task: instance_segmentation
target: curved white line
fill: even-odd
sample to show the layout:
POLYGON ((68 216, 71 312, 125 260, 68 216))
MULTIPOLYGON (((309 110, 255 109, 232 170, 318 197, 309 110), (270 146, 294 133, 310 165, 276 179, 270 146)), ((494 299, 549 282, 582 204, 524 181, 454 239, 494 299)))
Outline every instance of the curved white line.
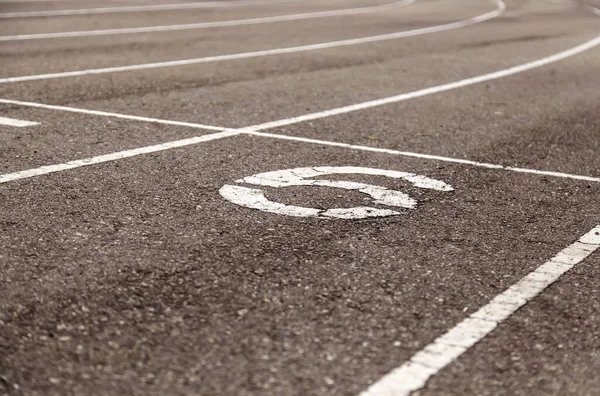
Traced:
MULTIPOLYGON (((91 115, 167 125, 174 125, 222 132, 204 136, 217 138, 242 134, 344 148, 355 150, 368 151, 461 164, 491 169, 499 169, 508 171, 595 182, 600 182, 600 178, 588 176, 541 170, 514 167, 455 158, 381 148, 354 145, 338 142, 262 132, 258 131, 297 123, 370 108, 464 87, 512 75, 550 64, 584 52, 600 45, 600 35, 579 45, 541 59, 483 75, 394 96, 296 117, 256 125, 244 128, 234 129, 202 124, 146 117, 64 106, 4 99, 0 99, 0 103, 13 105, 91 115)), ((108 162, 152 152, 160 151, 197 144, 200 137, 175 141, 78 160, 0 175, 0 184, 8 182, 100 163, 108 162)))
POLYGON ((332 116, 408 100, 472 85, 505 77, 547 65, 564 59, 586 51, 600 45, 600 35, 588 41, 572 48, 541 59, 498 71, 445 84, 371 101, 341 107, 286 119, 261 124, 249 127, 244 129, 261 130, 284 126, 306 121, 324 118, 332 116))
POLYGON ((17 12, 7 13, 0 13, 0 18, 17 18, 38 17, 59 16, 78 15, 101 14, 118 13, 141 12, 205 8, 215 8, 230 7, 252 5, 267 5, 277 3, 288 2, 291 0, 279 0, 267 2, 260 0, 233 0, 231 1, 219 1, 197 2, 136 6, 113 7, 101 8, 79 9, 40 11, 17 12))
POLYGON ((0 36, 0 41, 8 41, 27 40, 61 38, 111 35, 156 32, 188 30, 209 28, 247 25, 309 19, 367 13, 375 12, 408 5, 414 3, 415 0, 401 0, 386 4, 347 9, 294 14, 234 20, 171 25, 139 27, 135 28, 112 29, 48 33, 30 34, 6 36, 0 36))
MULTIPOLYGON (((440 32, 476 24, 501 15, 506 7, 502 0, 493 0, 497 7, 495 10, 469 19, 446 24, 400 32, 373 36, 322 43, 250 52, 190 59, 143 64, 65 72, 5 78, 0 79, 0 83, 8 83, 71 77, 130 71, 187 65, 266 56, 301 52, 347 46, 414 36, 424 34, 440 32)), ((413 2, 416 0, 408 0, 413 2)))

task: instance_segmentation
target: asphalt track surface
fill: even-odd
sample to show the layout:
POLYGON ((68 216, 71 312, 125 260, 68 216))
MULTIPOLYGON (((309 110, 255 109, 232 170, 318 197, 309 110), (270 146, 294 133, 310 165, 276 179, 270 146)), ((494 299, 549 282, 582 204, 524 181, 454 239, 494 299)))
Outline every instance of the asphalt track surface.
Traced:
POLYGON ((55 1, 0 1, 0 394, 18 395, 600 395, 600 227, 600 4, 536 0, 426 0, 395 2, 388 0, 220 1, 55 1), (359 182, 407 193, 416 205, 400 208, 376 203, 357 188, 359 182), (275 179, 239 179, 295 167, 321 173, 277 189, 275 179), (341 219, 325 217, 333 209, 366 206, 397 211, 395 216, 341 219), (273 204, 270 210, 255 197, 241 206, 221 195, 224 185, 252 188, 273 204), (357 174, 358 167, 403 172, 445 182, 446 189, 423 188, 423 178, 357 174), (286 215, 291 207, 312 208, 316 215, 300 217, 286 215), (322 171, 347 166, 334 175, 322 171))

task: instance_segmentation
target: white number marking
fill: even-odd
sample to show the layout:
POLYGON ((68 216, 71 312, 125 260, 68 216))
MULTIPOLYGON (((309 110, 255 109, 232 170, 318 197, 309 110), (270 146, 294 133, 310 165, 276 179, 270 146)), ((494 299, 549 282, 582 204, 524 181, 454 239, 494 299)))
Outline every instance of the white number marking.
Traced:
MULTIPOLYGON (((379 186, 362 183, 344 181, 311 179, 315 177, 336 174, 356 174, 382 176, 405 180, 420 188, 442 191, 454 191, 451 186, 441 181, 410 173, 361 167, 341 166, 343 167, 313 167, 289 169, 257 174, 236 181, 236 183, 245 183, 278 188, 292 186, 314 186, 338 188, 358 191, 368 195, 378 204, 409 209, 414 209, 418 202, 405 193, 379 186)), ((271 201, 265 197, 264 192, 258 189, 226 184, 219 191, 222 196, 229 201, 238 205, 267 212, 298 217, 313 217, 351 219, 359 219, 399 215, 403 213, 396 210, 367 207, 335 208, 326 210, 283 204, 271 201)))

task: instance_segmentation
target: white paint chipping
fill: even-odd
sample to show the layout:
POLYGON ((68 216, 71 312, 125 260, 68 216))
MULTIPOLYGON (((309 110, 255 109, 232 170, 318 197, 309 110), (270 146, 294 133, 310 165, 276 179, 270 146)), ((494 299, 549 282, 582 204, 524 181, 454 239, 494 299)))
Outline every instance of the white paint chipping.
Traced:
POLYGON ((13 77, 1 78, 0 83, 10 83, 41 80, 63 78, 142 70, 158 68, 181 66, 204 63, 269 56, 318 50, 389 40, 445 31, 468 26, 494 18, 502 14, 506 8, 502 0, 493 0, 497 7, 495 10, 472 18, 456 22, 424 28, 373 36, 314 44, 257 51, 197 58, 123 66, 43 74, 13 77))
MULTIPOLYGON (((361 167, 348 166, 296 168, 262 173, 236 180, 237 183, 245 183, 269 187, 310 186, 328 187, 359 191, 371 197, 376 204, 398 207, 406 209, 414 209, 418 202, 403 192, 363 183, 333 180, 316 180, 311 178, 336 174, 349 174, 376 175, 405 180, 420 188, 442 191, 454 191, 451 186, 441 181, 410 173, 361 167)), ((327 210, 280 204, 267 199, 261 190, 231 185, 225 185, 220 190, 220 194, 229 201, 238 205, 267 212, 298 217, 317 217, 351 219, 359 219, 397 215, 403 214, 394 210, 369 207, 335 208, 327 210)))
POLYGON ((260 0, 236 0, 234 1, 191 2, 185 3, 178 3, 151 5, 135 6, 108 7, 102 8, 77 9, 59 10, 33 11, 22 12, 0 13, 0 18, 17 18, 40 17, 80 15, 120 13, 143 12, 157 11, 208 8, 215 8, 230 7, 252 5, 262 5, 286 2, 291 0, 275 0, 268 2, 260 0))
POLYGON ((553 283, 562 275, 586 258, 600 247, 600 225, 584 235, 577 241, 494 298, 486 305, 468 317, 446 333, 435 340, 413 356, 410 360, 383 377, 360 394, 360 396, 407 396, 423 387, 430 378, 455 360, 472 346, 484 338, 502 322, 553 283))
POLYGON ((98 36, 158 32, 188 30, 258 24, 321 18, 337 16, 341 16, 382 11, 411 4, 417 0, 402 0, 386 4, 339 10, 325 11, 295 14, 222 21, 172 25, 152 26, 131 28, 96 30, 76 31, 49 33, 27 34, 4 36, 0 36, 0 41, 10 41, 63 38, 74 37, 98 36))
POLYGON ((0 117, 0 125, 4 125, 16 127, 25 127, 39 125, 39 123, 38 122, 34 122, 15 119, 3 117, 0 117))
POLYGON ((33 177, 96 164, 103 163, 136 156, 151 153, 192 145, 209 141, 238 135, 240 132, 230 131, 222 131, 217 133, 205 135, 149 146, 107 154, 68 162, 60 164, 44 166, 37 168, 26 170, 8 174, 0 175, 0 184, 33 177))

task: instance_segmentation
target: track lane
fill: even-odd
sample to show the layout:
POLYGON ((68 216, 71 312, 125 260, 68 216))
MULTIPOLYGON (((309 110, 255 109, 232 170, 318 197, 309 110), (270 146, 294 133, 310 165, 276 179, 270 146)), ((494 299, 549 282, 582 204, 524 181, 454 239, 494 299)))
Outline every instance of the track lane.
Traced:
POLYGON ((283 15, 211 22, 204 22, 189 24, 137 27, 131 28, 77 31, 15 35, 11 36, 0 36, 0 41, 10 41, 31 40, 74 37, 99 36, 126 34, 188 30, 222 27, 238 26, 276 22, 291 21, 338 16, 342 16, 389 10, 394 8, 412 4, 416 0, 402 0, 386 4, 337 10, 312 12, 308 13, 283 15))
POLYGON ((114 73, 181 66, 260 57, 320 50, 398 39, 402 38, 447 31, 472 25, 483 22, 501 15, 505 9, 504 3, 500 0, 494 0, 497 9, 473 17, 441 25, 364 37, 325 42, 254 51, 198 58, 194 58, 160 62, 82 70, 13 77, 0 78, 0 84, 42 80, 114 73))

